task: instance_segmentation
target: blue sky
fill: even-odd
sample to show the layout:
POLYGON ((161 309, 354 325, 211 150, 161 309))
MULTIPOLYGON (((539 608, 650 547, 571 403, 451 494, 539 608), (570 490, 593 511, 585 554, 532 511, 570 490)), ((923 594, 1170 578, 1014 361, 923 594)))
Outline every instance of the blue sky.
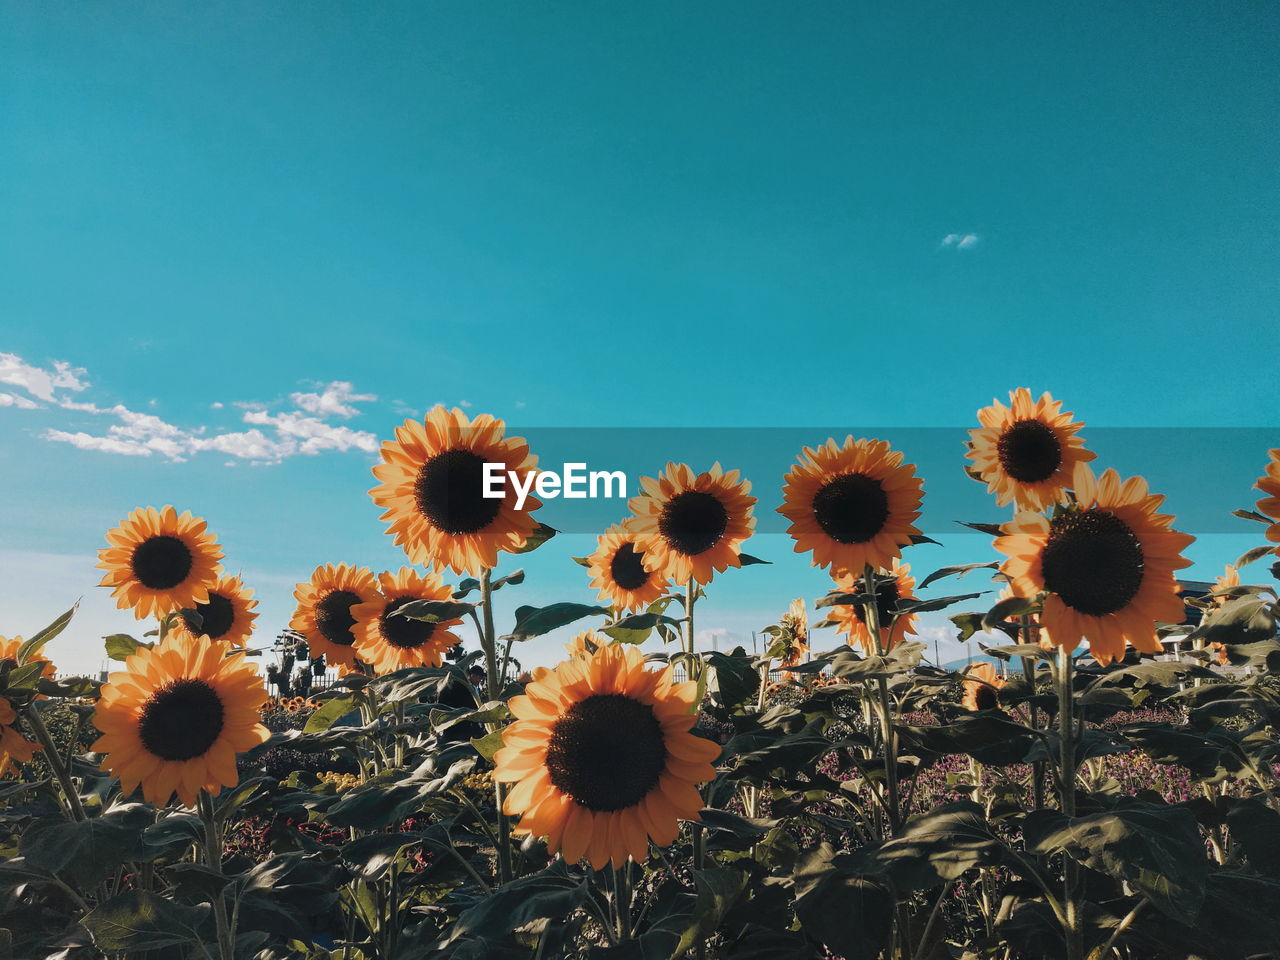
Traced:
MULTIPOLYGON (((371 449, 409 411, 462 402, 522 426, 970 426, 975 409, 1018 384, 1052 391, 1097 426, 1276 427, 1280 375, 1269 350, 1280 315, 1277 46, 1280 12, 1273 4, 910 4, 412 4, 47 5, 18 1, 0 15, 0 355, 1 403, 0 634, 30 633, 83 593, 84 616, 54 650, 67 664, 97 666, 96 637, 131 625, 93 586, 92 558, 103 533, 135 505, 173 503, 206 515, 262 599, 266 636, 288 619, 291 585, 320 561, 348 559, 386 568, 399 561, 367 498, 371 449)), ((748 549, 781 562, 723 579, 702 621, 738 637, 773 620, 791 596, 821 594, 826 583, 775 537, 748 549)), ((568 542, 529 557, 521 602, 588 598, 568 542)), ((915 566, 992 557, 982 538, 951 537, 915 566)), ((1219 534, 1196 545, 1205 566, 1233 559, 1252 539, 1219 534)), ((1225 511, 1250 502, 1248 474, 1225 511)))

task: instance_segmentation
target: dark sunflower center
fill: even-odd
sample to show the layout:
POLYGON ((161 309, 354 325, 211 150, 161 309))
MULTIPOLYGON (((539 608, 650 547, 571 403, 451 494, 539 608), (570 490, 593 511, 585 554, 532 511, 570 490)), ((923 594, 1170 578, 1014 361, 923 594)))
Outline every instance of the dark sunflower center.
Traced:
MULTIPOLYGON (((877 578, 876 593, 876 605, 879 627, 887 628, 895 614, 897 604, 900 599, 897 580, 892 578, 877 578)), ((856 604, 853 608, 858 619, 865 623, 865 610, 861 604, 856 604)))
POLYGON ((154 693, 143 706, 139 720, 139 734, 143 745, 149 753, 167 761, 183 761, 204 755, 219 737, 224 725, 224 708, 221 698, 211 686, 202 680, 180 679, 172 682, 154 693))
POLYGON ((995 690, 990 686, 982 684, 975 689, 974 696, 974 701, 977 709, 982 710, 991 709, 999 706, 998 696, 995 690))
POLYGON ((200 616, 200 622, 196 622, 195 618, 188 616, 191 611, 183 611, 181 615, 189 630, 196 634, 204 634, 213 639, 218 639, 227 633, 233 625, 235 617, 234 607, 230 599, 220 594, 210 592, 208 603, 195 604, 195 612, 200 616))
POLYGON ((667 756, 661 727, 651 707, 621 694, 602 694, 589 697, 573 705, 554 725, 547 753, 547 767, 550 779, 559 790, 594 812, 616 811, 635 805, 656 785, 665 766, 667 756))
POLYGON ((1049 537, 1042 553, 1043 578, 1047 589, 1059 595, 1068 606, 1086 615, 1101 616, 1123 609, 1136 595, 1141 585, 1144 572, 1144 557, 1141 545, 1131 528, 1122 520, 1107 510, 1093 509, 1063 513, 1051 521, 1049 537))
POLYGON ((868 542, 882 530, 889 515, 889 501, 880 481, 865 474, 844 474, 826 483, 814 496, 813 507, 815 518, 825 533, 837 542, 847 544, 868 542))
POLYGON ((645 570, 642 561, 643 553, 636 550, 632 543, 624 543, 615 553, 610 564, 610 576, 614 583, 623 590, 634 591, 643 586, 649 580, 649 572, 645 570))
POLYGON ((435 628, 434 623, 394 615, 397 610, 418 598, 410 597, 399 597, 388 602, 380 618, 380 629, 382 637, 391 645, 403 649, 418 648, 430 638, 435 628))
POLYGON ((415 496, 419 511, 436 528, 450 535, 477 533, 488 526, 498 514, 503 499, 483 497, 485 459, 468 450, 455 449, 436 455, 423 465, 415 482, 415 496))
POLYGON ((706 492, 689 490, 676 495, 666 505, 659 520, 659 532, 670 547, 687 556, 696 556, 715 546, 723 535, 728 526, 728 513, 720 499, 706 492))
POLYGON ((182 583, 190 574, 193 564, 193 558, 190 550, 182 540, 174 536, 162 535, 149 538, 136 546, 132 556, 131 565, 134 575, 142 585, 150 589, 161 590, 170 589, 182 583))
POLYGON ((1004 471, 1016 480, 1025 483, 1035 483, 1048 479, 1057 471, 1062 461, 1062 449, 1057 437, 1051 429, 1041 421, 1032 419, 1017 421, 1000 435, 997 445, 998 456, 1004 471))
POLYGON ((344 590, 334 590, 317 604, 315 617, 317 628, 326 639, 339 646, 351 646, 354 642, 354 637, 351 631, 355 621, 350 612, 351 606, 361 602, 361 598, 353 592, 344 590))

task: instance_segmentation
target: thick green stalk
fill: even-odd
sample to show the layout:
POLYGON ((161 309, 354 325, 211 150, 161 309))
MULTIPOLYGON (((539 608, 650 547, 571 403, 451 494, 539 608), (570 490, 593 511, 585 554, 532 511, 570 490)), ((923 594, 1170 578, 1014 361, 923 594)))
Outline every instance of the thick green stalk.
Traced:
MULTIPOLYGON (((1072 684, 1073 663, 1070 651, 1059 646, 1057 675, 1059 704, 1058 717, 1060 748, 1060 805, 1063 815, 1072 819, 1075 815, 1075 792, 1076 768, 1072 684)), ((1064 854, 1064 929, 1067 951, 1067 960, 1084 960, 1083 933, 1077 896, 1078 880, 1078 863, 1069 854, 1064 854)))
MULTIPOLYGON (((890 835, 901 825, 900 799, 896 763, 896 745, 892 722, 892 703, 886 678, 881 676, 877 680, 882 743, 884 750, 884 765, 888 803, 890 835)), ((864 621, 879 657, 886 653, 880 629, 875 573, 871 565, 867 564, 864 569, 864 593, 871 597, 870 601, 864 604, 864 621)))
POLYGON ((78 821, 86 821, 86 816, 78 791, 40 714, 39 701, 32 701, 26 715, 33 732, 43 748, 46 759, 60 787, 72 818, 78 821))
MULTIPOLYGON (((481 571, 480 587, 483 627, 480 638, 486 661, 486 701, 491 702, 498 699, 502 688, 502 680, 499 676, 492 600, 491 571, 486 568, 481 571)), ((497 824, 497 856, 500 884, 510 882, 513 877, 510 845, 510 822, 504 811, 505 786, 494 777, 494 790, 497 824)), ((499 723, 490 724, 490 730, 498 730, 499 723)))
MULTIPOLYGON (((201 789, 197 799, 198 812, 204 825, 205 839, 204 849, 206 864, 211 870, 221 875, 222 865, 222 853, 221 832, 216 820, 212 798, 206 789, 201 789)), ((234 935, 229 923, 222 891, 219 890, 213 894, 213 908, 220 960, 234 960, 234 935)))

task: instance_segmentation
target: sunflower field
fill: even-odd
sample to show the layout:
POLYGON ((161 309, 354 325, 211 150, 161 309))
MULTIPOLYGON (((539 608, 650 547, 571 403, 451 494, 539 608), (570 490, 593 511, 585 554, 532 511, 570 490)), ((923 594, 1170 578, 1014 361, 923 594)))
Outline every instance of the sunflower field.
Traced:
POLYGON ((991 538, 998 559, 912 572, 925 484, 904 453, 877 439, 830 439, 779 468, 786 532, 815 568, 813 596, 780 613, 761 654, 698 649, 698 603, 738 567, 765 562, 743 551, 757 524, 751 483, 734 469, 667 463, 579 562, 597 602, 517 607, 513 622, 497 623, 493 594, 522 589, 518 554, 557 548, 533 498, 482 496, 486 463, 522 479, 538 471, 536 455, 498 419, 437 408, 384 442, 370 495, 407 565, 384 573, 340 561, 319 567, 295 591, 302 682, 274 696, 248 654, 257 616, 252 588, 223 572, 223 550, 204 520, 170 507, 137 509, 104 537, 102 585, 139 621, 138 635, 105 638, 115 669, 103 680, 58 675, 46 647, 74 622, 74 608, 37 635, 0 642, 0 957, 260 960, 792 958, 1241 960, 1280 956, 1280 609, 1280 450, 1259 451, 1262 478, 1240 477, 1241 518, 1259 524, 1258 544, 1198 596, 1178 582, 1190 542, 1142 477, 1125 478, 1095 461, 1072 414, 1022 388, 978 412, 962 468, 1010 513, 1006 523, 969 525, 991 538), (960 638, 1002 638, 961 673, 925 661, 917 618, 946 608, 960 638), (513 676, 519 644, 574 625, 560 663, 513 676), (990 577, 993 589, 919 600, 917 589, 990 577), (815 627, 834 627, 838 646, 817 650, 815 627))

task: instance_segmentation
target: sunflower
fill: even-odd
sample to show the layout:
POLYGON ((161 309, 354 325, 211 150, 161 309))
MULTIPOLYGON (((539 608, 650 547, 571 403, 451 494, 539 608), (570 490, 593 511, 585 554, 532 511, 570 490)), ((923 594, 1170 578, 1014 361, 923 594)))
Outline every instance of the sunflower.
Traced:
POLYGON ((600 601, 627 611, 639 611, 666 593, 668 588, 666 580, 658 573, 645 568, 643 552, 637 548, 634 536, 628 533, 623 525, 619 524, 611 527, 598 537, 596 551, 587 558, 592 587, 597 589, 600 601))
POLYGON ((611 638, 599 635, 596 631, 591 629, 580 632, 564 645, 565 650, 571 658, 581 657, 590 658, 596 650, 612 642, 611 638))
POLYGON ((808 622, 806 606, 802 598, 793 599, 787 613, 781 619, 780 624, 788 641, 787 649, 780 665, 787 677, 793 675, 786 668, 799 665, 809 651, 808 640, 808 622))
MULTIPOLYGON (((1233 565, 1227 564, 1223 574, 1215 579, 1213 591, 1230 589, 1240 586, 1239 570, 1233 565)), ((1220 641, 1211 641, 1208 648, 1217 653, 1217 663, 1224 665, 1228 662, 1228 656, 1227 645, 1220 641)), ((1218 607, 1225 605, 1231 597, 1226 596, 1212 597, 1213 606, 1218 607)))
POLYGON ((204 636, 237 647, 243 647, 251 635, 258 614, 253 612, 258 603, 253 597, 254 591, 243 584, 239 578, 224 576, 208 587, 208 601, 196 604, 193 609, 199 617, 199 621, 189 616, 192 610, 183 610, 173 624, 171 630, 191 636, 204 636))
MULTIPOLYGON (((1258 511, 1274 521, 1267 529, 1266 538, 1271 542, 1280 544, 1280 448, 1269 451, 1269 461, 1264 474, 1254 485, 1268 495, 1256 503, 1258 511)), ((1280 556, 1280 545, 1275 551, 1280 556)))
MULTIPOLYGON (((16 666, 19 651, 24 641, 20 636, 10 639, 0 636, 0 663, 8 661, 16 666)), ((38 654, 30 658, 29 662, 43 663, 40 676, 51 680, 55 678, 56 671, 52 662, 42 655, 38 654)))
POLYGON ((795 553, 813 552, 813 566, 830 567, 837 578, 847 572, 860 576, 868 563, 875 569, 887 568, 919 531, 914 525, 923 498, 922 481, 916 477, 914 465, 903 463, 903 454, 892 450, 886 441, 853 439, 850 435, 840 447, 832 438, 816 449, 805 447, 796 465, 786 475, 783 489, 784 503, 777 510, 792 522, 787 531, 795 541, 795 553))
POLYGON ((995 708, 999 706, 998 691, 1006 685, 1007 681, 997 673, 993 665, 984 661, 969 666, 964 673, 962 705, 971 712, 995 708))
POLYGON ((96 566, 107 571, 99 585, 112 587, 119 609, 132 608, 136 619, 159 616, 208 601, 208 588, 216 582, 221 570, 222 552, 214 537, 208 533, 206 522, 185 510, 180 517, 171 505, 158 510, 152 507, 135 509, 120 526, 108 532, 106 538, 110 545, 99 552, 100 561, 96 566))
POLYGON ((351 609, 356 605, 372 603, 380 598, 377 582, 369 568, 343 564, 326 564, 316 568, 309 582, 298 584, 294 595, 299 604, 290 622, 290 629, 305 636, 312 659, 323 656, 329 665, 347 668, 348 672, 356 670, 353 646, 356 639, 353 629, 356 623, 351 609))
POLYGON ((396 439, 382 444, 382 462, 372 469, 380 484, 369 491, 374 503, 385 509, 381 519, 390 523, 388 531, 413 563, 451 568, 457 573, 478 574, 482 568, 496 567, 498 551, 518 551, 538 524, 531 515, 542 503, 530 496, 521 510, 516 509, 517 494, 507 475, 516 473, 522 488, 538 463, 523 438, 505 437, 505 423, 485 413, 470 421, 463 412, 438 406, 428 413, 423 423, 408 419, 395 431, 396 439), (504 494, 500 499, 485 497, 485 463, 501 464, 504 494))
POLYGON ((442 665, 444 653, 460 641, 449 629, 463 622, 458 618, 435 623, 396 615, 396 611, 414 600, 449 601, 452 597, 452 589, 443 584, 440 576, 433 573, 422 575, 406 565, 397 573, 384 572, 378 576, 380 595, 370 601, 356 604, 349 609, 355 623, 351 630, 355 638, 353 649, 359 659, 371 665, 379 675, 409 667, 442 665))
POLYGON ((495 755, 494 779, 514 785, 506 797, 504 812, 521 818, 516 832, 546 837, 548 848, 573 864, 585 856, 595 869, 623 864, 628 856, 640 861, 647 859, 649 840, 662 847, 676 840, 681 819, 698 821, 703 801, 696 784, 712 779, 720 746, 689 732, 697 720, 695 682, 674 683, 670 665, 659 671, 647 670, 642 654, 633 645, 604 645, 588 656, 571 658, 532 682, 508 704, 516 720, 503 730, 504 745, 495 755))
POLYGON ((1022 511, 1003 526, 1004 535, 995 539, 996 548, 1009 557, 1001 566, 1017 596, 1034 597, 1047 591, 1040 617, 1040 631, 1054 646, 1072 650, 1086 638, 1093 658, 1103 665, 1123 657, 1126 641, 1142 652, 1154 654, 1162 650, 1156 631, 1156 622, 1179 623, 1185 616, 1174 572, 1190 563, 1180 554, 1195 538, 1171 529, 1172 517, 1156 512, 1165 498, 1149 493, 1146 480, 1138 476, 1123 482, 1110 468, 1097 478, 1086 464, 1077 464, 1074 475, 1075 504, 1057 510, 1052 518, 1022 511))
POLYGON ((995 494, 999 507, 1014 502, 1019 509, 1038 510, 1063 501, 1077 463, 1092 461, 1096 455, 1083 448, 1083 440, 1076 435, 1081 425, 1072 421, 1072 412, 1061 412, 1061 403, 1046 392, 1036 402, 1025 387, 1010 392, 1009 408, 995 399, 990 406, 977 411, 981 427, 970 431, 967 457, 973 461, 972 474, 988 486, 988 492, 995 494))
POLYGON ((236 755, 268 740, 269 732, 258 720, 267 693, 261 677, 241 652, 227 657, 224 645, 199 638, 170 633, 156 648, 141 648, 125 662, 125 670, 111 674, 101 691, 92 721, 102 733, 91 749, 105 755, 101 767, 118 778, 126 795, 141 785, 144 797, 157 806, 166 805, 175 791, 184 806, 194 806, 199 789, 215 793, 238 782, 236 755))
MULTIPOLYGON (((876 578, 876 603, 881 644, 880 649, 887 652, 903 641, 908 634, 915 635, 916 614, 894 614, 899 601, 916 599, 913 595, 916 581, 910 574, 910 565, 894 559, 891 565, 888 576, 880 575, 876 578)), ((836 625, 838 633, 848 633, 850 644, 858 643, 870 654, 878 651, 865 620, 865 610, 861 604, 843 604, 832 607, 828 622, 836 625)), ((863 593, 862 576, 846 574, 836 579, 837 589, 849 593, 863 593)))
POLYGON ((0 777, 5 777, 11 770, 17 775, 17 762, 27 762, 31 760, 34 752, 43 748, 38 744, 27 740, 16 730, 17 714, 8 698, 0 697, 0 777))
POLYGON ((639 482, 644 493, 628 502, 633 515, 624 525, 641 555, 644 568, 684 586, 692 579, 700 585, 710 581, 714 573, 740 566, 740 545, 751 536, 756 524, 752 512, 757 499, 750 496, 751 482, 741 479, 737 470, 724 471, 717 461, 707 472, 695 474, 688 465, 669 463, 656 479, 643 476, 639 482))

